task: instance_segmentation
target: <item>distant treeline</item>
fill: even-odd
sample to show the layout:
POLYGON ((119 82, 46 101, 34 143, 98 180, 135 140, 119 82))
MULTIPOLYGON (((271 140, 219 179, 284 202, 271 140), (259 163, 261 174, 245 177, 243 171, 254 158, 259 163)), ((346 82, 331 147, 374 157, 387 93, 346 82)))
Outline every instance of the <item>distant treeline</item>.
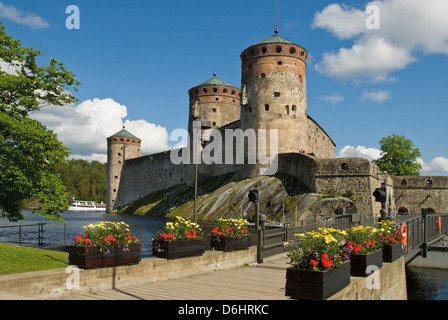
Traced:
POLYGON ((107 164, 96 161, 89 162, 85 160, 68 160, 67 163, 57 165, 56 169, 59 174, 64 185, 66 187, 69 198, 74 197, 79 200, 89 200, 101 202, 102 201, 106 202, 106 178, 107 164))

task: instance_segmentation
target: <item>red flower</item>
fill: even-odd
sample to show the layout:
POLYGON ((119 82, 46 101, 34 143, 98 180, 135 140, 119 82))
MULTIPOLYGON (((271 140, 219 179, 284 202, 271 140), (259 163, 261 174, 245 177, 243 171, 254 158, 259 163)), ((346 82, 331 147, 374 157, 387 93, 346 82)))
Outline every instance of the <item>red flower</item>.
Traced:
POLYGON ((77 242, 81 242, 82 241, 82 237, 80 235, 76 236, 76 238, 77 242))
POLYGON ((311 264, 314 266, 318 264, 319 263, 315 260, 311 260, 311 264))
POLYGON ((328 255, 325 253, 323 254, 322 255, 323 260, 324 259, 328 259, 328 255))
POLYGON ((333 261, 331 260, 327 260, 321 259, 321 261, 325 268, 328 268, 332 266, 333 265, 333 261))
POLYGON ((85 238, 85 244, 87 245, 91 243, 91 240, 87 238, 86 240, 85 238))

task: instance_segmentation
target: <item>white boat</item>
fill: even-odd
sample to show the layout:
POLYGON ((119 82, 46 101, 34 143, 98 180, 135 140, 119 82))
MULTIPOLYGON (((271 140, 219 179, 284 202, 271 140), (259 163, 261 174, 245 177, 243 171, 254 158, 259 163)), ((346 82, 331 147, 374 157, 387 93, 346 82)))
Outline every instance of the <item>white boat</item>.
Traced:
POLYGON ((100 203, 96 203, 95 201, 75 200, 73 196, 68 209, 70 211, 106 211, 106 204, 102 202, 100 203))

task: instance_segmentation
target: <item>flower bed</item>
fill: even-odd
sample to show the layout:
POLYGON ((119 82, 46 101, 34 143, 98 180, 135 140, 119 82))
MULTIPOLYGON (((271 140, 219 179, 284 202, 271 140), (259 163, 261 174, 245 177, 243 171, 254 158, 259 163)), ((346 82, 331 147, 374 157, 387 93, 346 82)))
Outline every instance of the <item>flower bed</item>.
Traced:
POLYGON ((130 234, 129 225, 123 222, 112 222, 107 221, 92 225, 84 226, 84 234, 75 236, 75 241, 72 246, 68 246, 67 250, 69 254, 69 263, 82 268, 93 268, 139 263, 141 260, 141 245, 138 238, 130 234))
POLYGON ((296 234, 290 242, 285 244, 288 246, 288 257, 293 269, 324 271, 329 268, 334 269, 342 265, 345 261, 349 260, 349 256, 342 245, 345 243, 345 238, 346 232, 332 228, 319 228, 319 232, 314 231, 303 234, 296 234))
POLYGON ((218 227, 214 228, 210 233, 211 237, 211 247, 216 250, 227 251, 247 249, 251 246, 251 236, 247 228, 248 222, 246 219, 218 219, 218 227))
POLYGON ((286 280, 286 290, 285 295, 300 299, 326 299, 346 287, 350 282, 350 266, 349 257, 343 245, 346 232, 331 228, 319 228, 319 232, 314 231, 304 234, 296 234, 290 242, 286 244, 288 247, 288 257, 292 266, 291 268, 287 269, 286 280))
POLYGON ((162 258, 179 258, 189 256, 199 255, 205 252, 205 244, 203 232, 199 225, 184 218, 177 216, 175 222, 167 222, 164 230, 158 233, 158 237, 154 239, 152 249, 153 255, 162 258))
POLYGON ((383 250, 382 248, 384 262, 392 262, 396 260, 402 256, 403 252, 402 239, 403 241, 403 232, 397 223, 391 220, 383 220, 378 223, 378 227, 380 231, 380 238, 383 245, 383 250))

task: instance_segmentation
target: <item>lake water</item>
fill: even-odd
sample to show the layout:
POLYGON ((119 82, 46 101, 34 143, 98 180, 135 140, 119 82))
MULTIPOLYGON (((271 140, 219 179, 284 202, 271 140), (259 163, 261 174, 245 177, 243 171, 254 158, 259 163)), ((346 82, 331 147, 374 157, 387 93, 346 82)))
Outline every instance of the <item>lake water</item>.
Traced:
MULTIPOLYGON (((53 220, 44 218, 37 214, 33 214, 30 210, 24 210, 23 214, 26 219, 15 223, 10 222, 6 219, 0 219, 0 227, 5 226, 17 226, 22 225, 22 243, 33 246, 38 246, 38 226, 26 227, 24 225, 34 225, 38 223, 47 223, 44 227, 44 245, 39 247, 48 248, 53 248, 56 246, 63 246, 72 244, 75 236, 83 233, 83 227, 91 224, 95 224, 102 221, 122 221, 130 225, 131 234, 139 238, 142 242, 142 257, 144 258, 152 256, 151 250, 152 238, 157 232, 164 228, 167 219, 142 216, 126 215, 116 213, 96 212, 74 211, 64 211, 62 215, 66 222, 64 227, 64 223, 57 223, 53 220)), ((19 239, 19 228, 0 228, 0 242, 9 242, 18 243, 19 239)))
POLYGON ((407 267, 406 270, 408 300, 448 300, 448 270, 416 267, 407 267))

